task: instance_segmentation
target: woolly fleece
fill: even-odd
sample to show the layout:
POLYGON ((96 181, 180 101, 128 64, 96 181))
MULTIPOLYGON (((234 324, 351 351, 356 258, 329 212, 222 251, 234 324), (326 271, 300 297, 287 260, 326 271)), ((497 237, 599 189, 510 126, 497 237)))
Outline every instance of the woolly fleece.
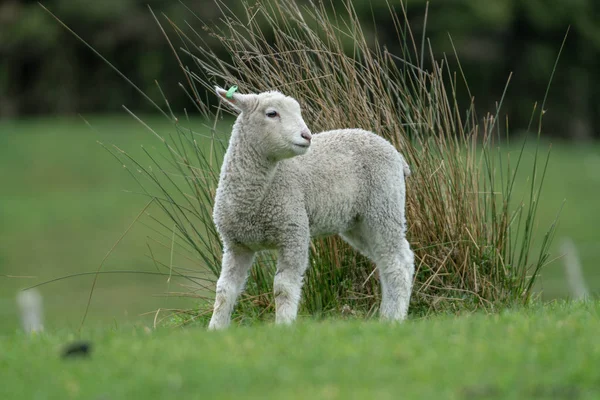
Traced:
POLYGON ((217 88, 217 94, 240 113, 234 125, 229 145, 223 163, 215 201, 213 218, 224 245, 222 272, 217 283, 214 311, 209 327, 214 330, 228 326, 234 305, 244 285, 256 251, 276 248, 278 252, 277 271, 274 282, 277 323, 291 323, 296 317, 301 292, 302 278, 308 265, 310 237, 338 234, 352 246, 375 262, 380 274, 382 290, 381 318, 391 320, 403 320, 407 313, 414 271, 414 257, 406 237, 405 202, 405 179, 410 173, 407 163, 389 142, 373 133, 359 129, 341 129, 311 135, 304 121, 297 101, 278 92, 245 95, 236 93, 232 99, 226 99, 224 90, 217 88))

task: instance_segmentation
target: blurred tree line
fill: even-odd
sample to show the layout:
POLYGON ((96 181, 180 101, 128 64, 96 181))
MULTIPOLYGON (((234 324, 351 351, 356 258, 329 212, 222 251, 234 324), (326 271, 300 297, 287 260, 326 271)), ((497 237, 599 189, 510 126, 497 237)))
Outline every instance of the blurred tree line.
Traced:
MULTIPOLYGON (((452 59, 451 35, 477 106, 482 111, 494 111, 509 74, 514 73, 503 106, 512 127, 526 127, 535 101, 542 100, 561 43, 569 25, 571 29, 547 104, 546 133, 577 139, 600 138, 600 74, 600 2, 596 0, 434 0, 429 3, 426 31, 436 55, 446 54, 452 59)), ((118 111, 123 103, 136 110, 152 110, 147 102, 102 61, 42 9, 36 0, 0 0, 0 117, 55 113, 61 114, 118 111)), ((162 12, 182 27, 188 22, 202 35, 201 22, 179 2, 168 0, 41 0, 43 4, 154 99, 160 99, 157 80, 176 111, 190 104, 177 84, 183 77, 169 46, 148 8, 164 23, 162 12)), ((400 53, 386 0, 354 0, 358 14, 364 16, 364 28, 376 30, 380 40, 391 52, 400 53)), ((427 0, 409 0, 408 13, 416 39, 420 42, 427 0)), ((184 3, 206 22, 216 21, 220 12, 213 1, 189 0, 184 3)), ((208 46, 219 46, 218 42, 205 35, 208 46)), ((233 8, 242 7, 236 0, 224 1, 233 8)), ((399 11, 399 0, 392 2, 399 11)))

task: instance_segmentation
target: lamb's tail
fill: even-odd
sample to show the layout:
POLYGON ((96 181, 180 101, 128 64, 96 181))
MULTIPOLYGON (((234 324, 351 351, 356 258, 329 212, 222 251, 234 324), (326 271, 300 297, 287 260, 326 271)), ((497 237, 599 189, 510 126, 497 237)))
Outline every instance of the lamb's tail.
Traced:
POLYGON ((410 167, 404 158, 405 157, 401 157, 402 159, 403 168, 404 176, 407 177, 411 176, 411 171, 410 167))

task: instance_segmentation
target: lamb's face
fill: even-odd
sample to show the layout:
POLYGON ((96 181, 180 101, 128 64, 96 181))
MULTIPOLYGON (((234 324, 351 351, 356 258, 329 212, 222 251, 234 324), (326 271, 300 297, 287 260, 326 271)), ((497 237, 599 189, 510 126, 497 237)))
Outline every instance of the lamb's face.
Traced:
POLYGON ((252 123, 255 127, 254 132, 259 136, 255 139, 260 142, 268 157, 279 160, 305 154, 310 147, 312 136, 302 117, 300 106, 296 100, 275 92, 269 92, 258 95, 258 104, 251 117, 252 123))
POLYGON ((270 159, 279 160, 305 154, 310 147, 312 136, 302 117, 300 106, 296 100, 274 91, 257 94, 251 94, 229 93, 223 89, 216 87, 216 93, 230 105, 242 113, 240 117, 244 126, 244 136, 254 144, 256 149, 260 149, 263 154, 270 159))

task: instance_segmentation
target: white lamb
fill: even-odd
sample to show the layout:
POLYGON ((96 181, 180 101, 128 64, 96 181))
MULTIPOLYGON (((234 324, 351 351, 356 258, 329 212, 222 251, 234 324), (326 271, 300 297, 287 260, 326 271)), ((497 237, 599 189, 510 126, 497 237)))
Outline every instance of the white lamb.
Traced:
POLYGON ((308 265, 310 236, 338 235, 377 264, 382 288, 381 319, 401 321, 407 314, 414 271, 414 256, 406 239, 405 200, 405 177, 411 173, 404 159, 388 141, 370 132, 358 129, 333 130, 312 135, 302 117, 297 100, 274 91, 257 94, 233 94, 217 87, 217 94, 240 113, 234 125, 228 149, 224 158, 215 200, 213 218, 224 245, 222 270, 216 286, 216 297, 209 329, 222 329, 229 325, 234 305, 244 286, 255 252, 275 248, 278 252, 277 271, 274 280, 274 292, 276 308, 276 323, 289 324, 295 320, 301 295, 302 279, 308 265))

